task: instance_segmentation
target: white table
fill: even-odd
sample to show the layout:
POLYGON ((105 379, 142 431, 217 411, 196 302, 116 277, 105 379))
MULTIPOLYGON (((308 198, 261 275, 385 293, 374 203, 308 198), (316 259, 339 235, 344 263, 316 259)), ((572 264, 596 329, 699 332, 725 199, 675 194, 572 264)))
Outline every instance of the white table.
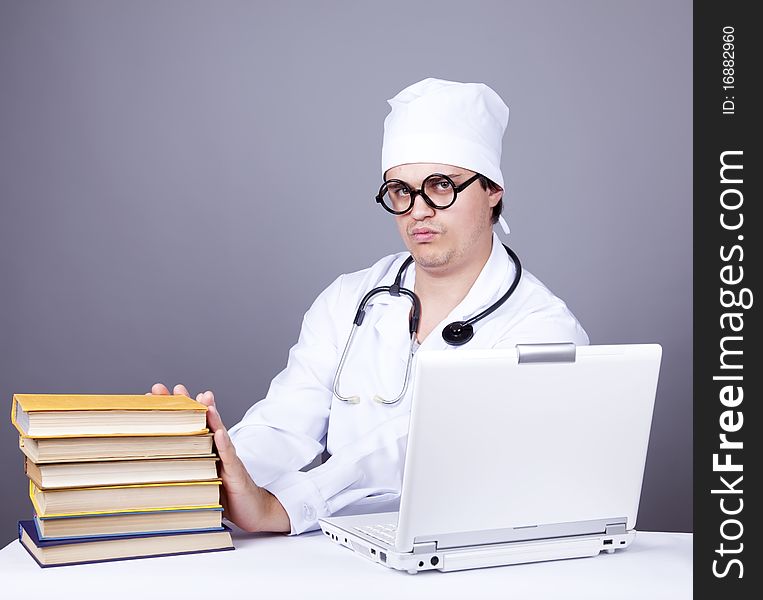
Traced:
POLYGON ((334 544, 319 532, 295 536, 252 534, 235 531, 234 536, 235 551, 221 552, 41 569, 16 540, 0 550, 0 597, 11 599, 96 599, 204 598, 208 600, 290 598, 301 599, 345 598, 399 600, 411 598, 464 599, 510 598, 587 599, 687 599, 692 597, 692 534, 640 532, 629 549, 595 557, 446 573, 428 572, 412 575, 387 569, 334 544))

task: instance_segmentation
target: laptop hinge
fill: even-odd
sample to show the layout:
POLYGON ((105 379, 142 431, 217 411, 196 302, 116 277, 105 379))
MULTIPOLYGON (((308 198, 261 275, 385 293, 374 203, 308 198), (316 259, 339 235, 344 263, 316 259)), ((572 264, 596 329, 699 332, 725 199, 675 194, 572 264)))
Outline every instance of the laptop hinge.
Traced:
POLYGON ((625 523, 619 523, 615 524, 610 524, 606 525, 605 530, 605 535, 625 534, 627 532, 625 523))
POLYGON ((518 363, 560 363, 575 362, 576 358, 576 345, 573 343, 543 343, 539 344, 517 344, 516 347, 518 355, 518 363))
POLYGON ((416 543, 416 541, 413 545, 413 554, 417 554, 432 553, 437 551, 437 546, 436 542, 430 542, 416 543))
POLYGON ((627 533, 626 527, 627 519, 623 517, 609 517, 602 519, 547 524, 532 526, 525 526, 487 530, 453 532, 416 536, 414 542, 414 553, 438 551, 454 548, 460 548, 493 544, 501 544, 546 539, 565 538, 588 535, 615 535, 619 533, 627 533))

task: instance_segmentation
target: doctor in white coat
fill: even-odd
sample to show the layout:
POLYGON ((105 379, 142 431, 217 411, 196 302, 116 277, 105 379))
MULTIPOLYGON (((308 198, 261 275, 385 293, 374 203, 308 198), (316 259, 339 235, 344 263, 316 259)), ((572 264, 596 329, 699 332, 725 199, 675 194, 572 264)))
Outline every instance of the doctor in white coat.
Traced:
MULTIPOLYGON (((377 397, 394 401, 403 391, 409 359, 415 364, 417 348, 459 351, 443 339, 442 330, 450 323, 468 319, 498 302, 514 281, 518 268, 492 229, 497 221, 507 230, 500 214, 504 183, 500 168, 502 140, 510 111, 498 95, 484 84, 450 82, 431 78, 413 84, 388 101, 392 108, 385 121, 382 159, 383 186, 377 197, 382 213, 395 219, 407 251, 385 257, 365 270, 340 276, 319 295, 304 317, 299 340, 291 350, 286 368, 273 380, 266 397, 251 407, 240 422, 226 432, 210 390, 196 397, 209 407, 207 419, 220 455, 225 516, 245 530, 298 533, 318 527, 317 519, 334 514, 395 509, 401 489, 412 388, 409 384, 398 401, 385 405, 377 397), (416 293, 421 305, 420 321, 412 343, 409 324, 412 303, 407 297, 381 294, 369 300, 361 326, 357 327, 334 392, 335 377, 361 299, 372 288, 391 285, 408 255, 414 260, 402 274, 402 286, 416 293), (309 471, 300 470, 322 454, 329 459, 309 471)), ((564 303, 525 269, 509 298, 474 326, 474 336, 464 347, 479 348, 512 347, 518 343, 569 342, 588 344, 588 336, 564 303)), ((152 394, 169 394, 164 384, 154 384, 152 394)), ((172 392, 190 395, 179 383, 172 392)))

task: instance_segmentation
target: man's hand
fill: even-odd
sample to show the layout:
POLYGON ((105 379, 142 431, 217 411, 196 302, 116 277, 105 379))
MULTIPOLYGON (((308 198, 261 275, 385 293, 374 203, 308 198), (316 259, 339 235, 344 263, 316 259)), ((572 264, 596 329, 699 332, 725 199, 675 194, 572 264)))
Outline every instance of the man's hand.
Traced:
MULTIPOLYGON (((195 400, 207 406, 207 424, 214 437, 214 441, 220 458, 219 473, 222 480, 221 499, 225 517, 246 531, 268 531, 289 532, 291 529, 289 517, 281 504, 271 493, 255 484, 239 457, 216 408, 214 396, 210 390, 197 395, 195 400)), ((162 395, 170 394, 168 388, 160 383, 152 385, 151 394, 162 395)), ((191 396, 183 384, 177 384, 173 389, 173 394, 191 396)))

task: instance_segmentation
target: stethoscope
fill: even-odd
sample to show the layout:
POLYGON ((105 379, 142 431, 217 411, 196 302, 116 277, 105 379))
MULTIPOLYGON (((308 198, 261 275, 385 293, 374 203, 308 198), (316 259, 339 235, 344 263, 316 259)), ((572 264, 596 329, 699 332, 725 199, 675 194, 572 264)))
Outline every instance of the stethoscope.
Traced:
MULTIPOLYGON (((414 259, 410 255, 402 264, 392 285, 376 287, 366 293, 360 302, 354 318, 353 325, 338 366, 333 383, 333 393, 339 400, 352 404, 360 403, 360 396, 342 396, 339 392, 339 380, 350 348, 357 329, 363 324, 366 306, 371 299, 378 295, 387 293, 394 297, 405 296, 410 300, 412 307, 409 316, 409 332, 411 336, 411 344, 408 356, 403 386, 399 395, 392 400, 386 399, 377 394, 373 399, 382 404, 396 404, 405 395, 409 381, 412 361, 417 342, 416 338, 421 312, 421 301, 414 292, 401 286, 402 277, 414 259)), ((514 278, 506 293, 494 303, 481 312, 464 321, 457 321, 449 324, 442 330, 442 337, 449 346, 462 346, 474 337, 474 324, 491 314, 508 300, 516 288, 520 280, 522 271, 521 263, 518 257, 507 245, 502 244, 515 266, 514 278)))

